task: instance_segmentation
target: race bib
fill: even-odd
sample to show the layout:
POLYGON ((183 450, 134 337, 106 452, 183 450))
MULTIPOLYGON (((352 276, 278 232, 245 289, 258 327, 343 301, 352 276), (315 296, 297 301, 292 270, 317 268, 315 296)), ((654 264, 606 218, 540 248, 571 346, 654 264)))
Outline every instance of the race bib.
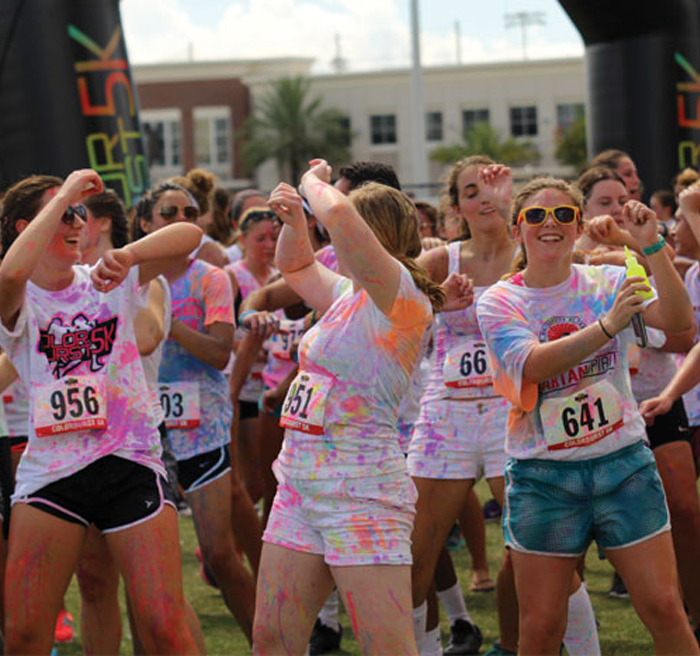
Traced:
POLYGON ((490 386, 492 382, 485 342, 481 340, 466 340, 453 347, 447 354, 443 366, 443 378, 445 386, 451 388, 465 388, 490 386))
POLYGON ((280 426, 315 435, 323 434, 324 430, 323 425, 326 399, 331 389, 333 382, 330 377, 319 374, 304 372, 300 372, 291 384, 282 407, 280 426))
POLYGON ((539 410, 548 451, 590 446, 618 430, 624 425, 622 397, 608 381, 602 381, 566 397, 559 397, 547 399, 542 402, 539 410))
POLYGON ((107 427, 106 381, 104 376, 68 376, 48 385, 36 389, 34 405, 34 422, 35 432, 38 438, 90 429, 102 429, 107 427))
POLYGON ((199 382, 176 382, 174 383, 159 383, 152 386, 160 401, 164 413, 166 429, 191 429, 200 426, 200 411, 199 382))
POLYGON ((279 329, 268 341, 266 345, 267 350, 274 356, 280 359, 287 360, 292 360, 292 351, 295 344, 297 344, 304 331, 304 319, 294 321, 285 319, 280 321, 279 329))

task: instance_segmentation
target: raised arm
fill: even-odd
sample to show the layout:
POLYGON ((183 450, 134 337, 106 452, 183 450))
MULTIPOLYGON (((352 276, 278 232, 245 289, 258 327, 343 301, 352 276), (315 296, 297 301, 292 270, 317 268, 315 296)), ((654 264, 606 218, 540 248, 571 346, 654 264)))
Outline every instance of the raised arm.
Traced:
POLYGON ((385 250, 369 226, 355 209, 351 201, 343 194, 329 184, 330 176, 330 168, 324 160, 312 160, 310 170, 303 176, 301 187, 317 218, 330 233, 332 242, 340 259, 345 263, 355 281, 368 292, 377 307, 385 314, 391 313, 399 288, 401 269, 399 262, 385 250))
POLYGON ((317 262, 312 249, 299 194, 288 184, 280 183, 271 194, 269 203, 284 224, 277 241, 276 254, 276 265, 289 285, 307 304, 323 313, 333 303, 333 288, 341 277, 317 262))
POLYGON ((61 219, 69 205, 76 203, 93 194, 101 192, 103 188, 102 180, 96 172, 89 168, 71 173, 59 189, 34 218, 28 217, 18 236, 5 255, 0 266, 0 318, 5 326, 12 329, 22 306, 27 282, 32 276, 48 245, 59 226, 61 219))

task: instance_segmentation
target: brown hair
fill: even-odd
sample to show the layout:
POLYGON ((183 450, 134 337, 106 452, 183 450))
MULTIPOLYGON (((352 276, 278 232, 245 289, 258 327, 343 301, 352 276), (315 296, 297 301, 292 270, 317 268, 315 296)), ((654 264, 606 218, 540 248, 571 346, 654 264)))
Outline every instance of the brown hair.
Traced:
POLYGON ((583 204, 586 205, 589 199, 593 189, 598 182, 605 180, 613 180, 619 182, 624 186, 624 181, 620 175, 616 173, 613 169, 607 166, 594 166, 585 170, 579 177, 575 185, 583 195, 583 204))
POLYGON ((616 169, 621 159, 626 158, 631 159, 628 153, 618 149, 607 149, 596 155, 590 162, 589 168, 600 166, 605 166, 609 168, 616 169))
POLYGON ((372 182, 363 185, 350 193, 349 197, 358 212, 369 226, 383 247, 394 257, 406 267, 418 289, 427 296, 435 310, 439 310, 445 303, 445 294, 441 286, 432 281, 425 270, 416 264, 414 259, 421 253, 422 246, 418 228, 418 218, 415 206, 404 194, 386 185, 372 182))
POLYGON ((445 180, 443 189, 443 193, 448 196, 453 206, 457 207, 459 203, 459 191, 457 187, 458 176, 466 169, 473 166, 489 166, 496 163, 489 157, 482 155, 475 155, 466 157, 456 162, 450 170, 445 180))
POLYGON ((168 181, 178 184, 188 190, 195 199, 199 208, 200 216, 208 213, 210 209, 210 195, 214 187, 215 177, 213 174, 198 168, 190 170, 185 176, 175 176, 168 181))
POLYGON ((233 228, 230 221, 227 210, 229 206, 230 198, 230 194, 226 189, 220 188, 215 188, 212 194, 212 221, 207 228, 207 234, 220 243, 225 246, 230 245, 233 237, 233 228))
POLYGON ((125 207, 117 194, 112 189, 105 189, 102 193, 93 195, 85 199, 84 204, 90 212, 96 218, 109 218, 111 221, 111 240, 114 248, 121 248, 127 245, 129 241, 128 234, 128 221, 125 207))
POLYGON ((30 222, 40 210, 43 195, 49 190, 61 186, 64 180, 55 176, 41 175, 32 175, 20 181, 7 190, 3 198, 0 216, 2 248, 3 256, 7 252, 18 235, 16 223, 20 218, 30 222))
MULTIPOLYGON (((537 192, 547 189, 552 189, 560 191, 568 195, 573 205, 579 208, 580 215, 582 215, 583 207, 583 196, 579 189, 575 186, 564 180, 555 178, 543 177, 539 177, 530 181, 520 189, 514 198, 511 207, 512 224, 515 226, 520 212, 526 205, 529 198, 537 192)), ((527 267, 527 254, 523 246, 521 246, 509 272, 502 278, 506 280, 527 267)))
POLYGON ((691 168, 687 168, 675 175, 673 182, 674 186, 677 185, 681 186, 684 189, 688 188, 700 179, 700 174, 695 170, 691 168))

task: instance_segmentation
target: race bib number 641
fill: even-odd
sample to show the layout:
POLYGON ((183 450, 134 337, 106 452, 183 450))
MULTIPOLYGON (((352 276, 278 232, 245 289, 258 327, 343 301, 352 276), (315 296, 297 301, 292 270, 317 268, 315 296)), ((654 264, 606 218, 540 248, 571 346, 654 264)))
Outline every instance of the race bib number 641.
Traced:
POLYGON ((575 393, 571 396, 551 398, 543 401, 540 408, 540 415, 548 451, 590 446, 618 430, 624 425, 622 400, 619 394, 609 382, 602 381, 575 393))

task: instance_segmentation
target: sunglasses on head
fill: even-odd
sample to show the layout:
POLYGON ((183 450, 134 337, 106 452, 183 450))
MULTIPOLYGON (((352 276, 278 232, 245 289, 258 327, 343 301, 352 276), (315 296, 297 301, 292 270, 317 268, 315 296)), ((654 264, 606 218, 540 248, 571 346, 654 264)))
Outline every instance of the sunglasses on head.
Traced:
POLYGON ((565 225, 570 225, 580 220, 580 211, 578 207, 567 205, 560 205, 553 207, 530 207, 522 209, 518 215, 516 225, 519 225, 523 220, 527 225, 536 226, 543 224, 550 213, 558 224, 565 225))
POLYGON ((79 220, 86 221, 87 219, 87 211, 85 207, 81 205, 76 205, 74 206, 68 206, 65 212, 61 218, 62 222, 67 225, 72 226, 79 220))
MULTIPOLYGON (((171 205, 160 207, 159 214, 164 218, 170 220, 176 218, 180 210, 179 206, 171 205)), ((199 214, 198 209, 194 206, 189 205, 182 208, 182 212, 187 220, 196 220, 199 214)))

